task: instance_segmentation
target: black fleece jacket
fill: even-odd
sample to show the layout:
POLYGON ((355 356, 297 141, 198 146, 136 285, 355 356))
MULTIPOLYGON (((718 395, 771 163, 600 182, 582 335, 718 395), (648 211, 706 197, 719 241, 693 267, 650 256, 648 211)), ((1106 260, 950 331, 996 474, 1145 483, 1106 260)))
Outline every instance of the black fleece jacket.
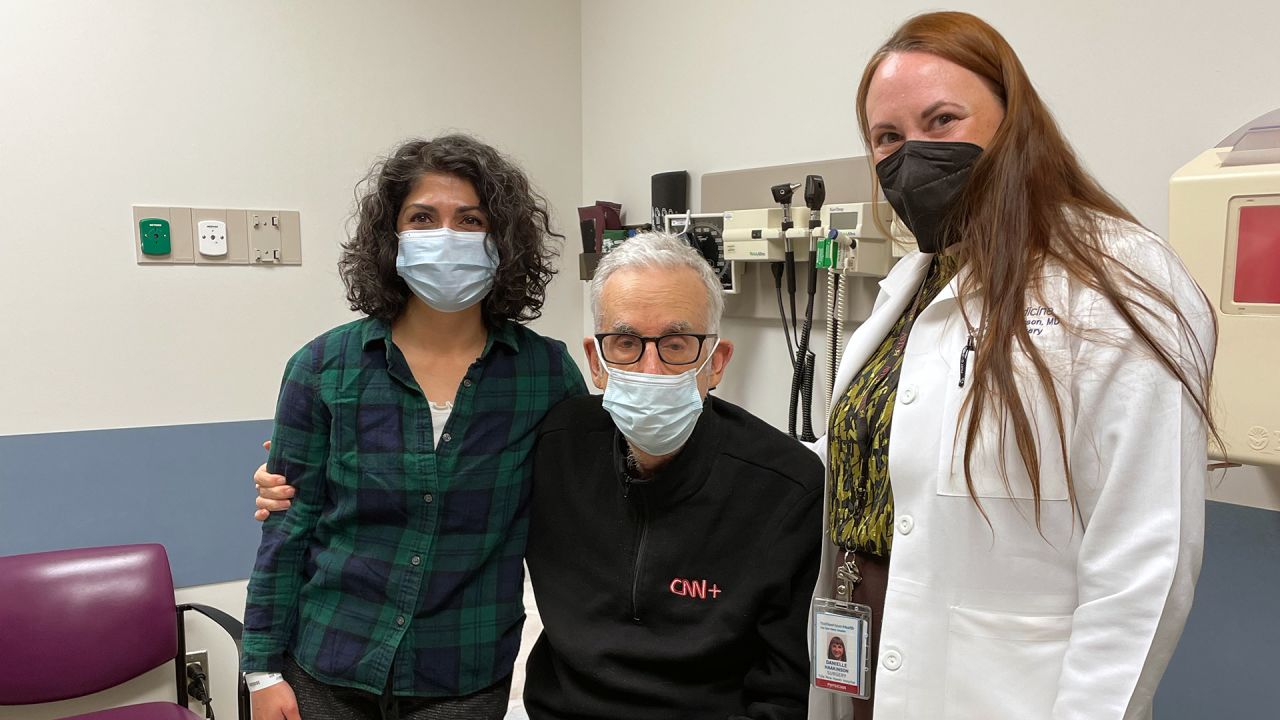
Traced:
POLYGON ((527 561, 544 629, 529 658, 524 698, 531 720, 717 718, 804 719, 809 681, 806 622, 820 556, 823 467, 812 452, 741 408, 709 397, 691 438, 677 456, 651 478, 637 481, 626 470, 625 445, 597 395, 564 400, 542 423, 536 448, 527 561))

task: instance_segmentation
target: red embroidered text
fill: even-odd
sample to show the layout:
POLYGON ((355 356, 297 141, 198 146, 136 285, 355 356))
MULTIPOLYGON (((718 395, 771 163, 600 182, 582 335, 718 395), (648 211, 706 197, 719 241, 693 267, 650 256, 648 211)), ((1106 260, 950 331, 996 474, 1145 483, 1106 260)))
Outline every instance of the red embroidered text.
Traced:
POLYGON ((698 580, 676 578, 671 581, 669 588, 673 594, 701 599, 716 599, 722 591, 714 582, 709 587, 706 579, 698 580))

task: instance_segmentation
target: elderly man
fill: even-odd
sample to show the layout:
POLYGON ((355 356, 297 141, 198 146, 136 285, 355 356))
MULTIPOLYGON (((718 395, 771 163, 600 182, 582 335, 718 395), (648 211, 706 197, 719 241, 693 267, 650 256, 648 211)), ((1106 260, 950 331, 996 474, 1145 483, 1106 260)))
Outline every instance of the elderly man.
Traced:
POLYGON ((605 394, 565 400, 544 419, 536 451, 527 561, 544 629, 529 658, 524 699, 531 718, 803 718, 809 682, 805 627, 812 584, 817 574, 823 470, 813 453, 741 408, 707 394, 720 380, 733 353, 732 343, 717 336, 723 304, 719 281, 701 256, 675 237, 654 233, 634 237, 601 261, 590 289, 596 335, 583 341, 594 382, 605 394))
MULTIPOLYGON (((718 335, 723 303, 719 281, 701 255, 667 233, 647 233, 632 238, 601 260, 590 290, 596 335, 583 341, 595 385, 605 393, 566 400, 551 410, 541 425, 535 450, 527 561, 544 630, 529 657, 524 697, 531 720, 717 718, 804 719, 809 685, 806 619, 819 562, 823 469, 815 454, 741 408, 707 394, 719 382, 733 354, 733 344, 718 335)), ((259 508, 286 509, 290 490, 261 467, 255 478, 262 488, 259 508)))

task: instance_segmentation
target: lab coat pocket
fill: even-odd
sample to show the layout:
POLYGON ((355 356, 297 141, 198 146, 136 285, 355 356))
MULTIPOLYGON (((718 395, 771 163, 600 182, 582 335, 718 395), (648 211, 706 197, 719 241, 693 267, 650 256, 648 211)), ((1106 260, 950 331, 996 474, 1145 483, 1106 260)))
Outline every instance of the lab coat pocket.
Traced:
POLYGON ((1072 624, 1071 616, 1032 616, 953 607, 950 612, 946 665, 946 720, 1035 720, 1049 718, 1057 694, 1059 678, 1072 624))
MULTIPOLYGON (((993 415, 987 415, 970 458, 973 494, 979 498, 1031 499, 1035 497, 1029 473, 1021 459, 1011 421, 1005 423, 1003 453, 997 425, 993 415)), ((1040 465, 1040 496, 1043 501, 1065 501, 1069 498, 1060 441, 1049 396, 1036 377, 1029 356, 1014 352, 1014 366, 1023 400, 1037 443, 1040 465)), ((944 424, 943 452, 938 475, 938 495, 969 496, 970 490, 966 481, 965 466, 967 422, 962 422, 957 432, 955 424, 944 424)), ((1061 391, 1070 370, 1069 354, 1064 348, 1041 349, 1042 355, 1059 389, 1057 395, 1063 416, 1065 436, 1069 438, 1072 432, 1068 393, 1061 391)), ((949 403, 952 417, 960 417, 966 389, 952 388, 954 392, 949 403)))

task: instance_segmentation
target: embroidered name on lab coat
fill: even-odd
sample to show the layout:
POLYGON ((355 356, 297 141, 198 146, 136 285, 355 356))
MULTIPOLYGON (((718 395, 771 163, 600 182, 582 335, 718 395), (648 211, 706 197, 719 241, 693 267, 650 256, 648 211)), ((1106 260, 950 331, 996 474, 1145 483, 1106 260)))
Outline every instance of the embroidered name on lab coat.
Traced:
POLYGON ((1055 313, 1053 308, 1045 306, 1028 306, 1025 310, 1025 321, 1028 334, 1032 336, 1037 336, 1060 330, 1060 322, 1055 313))

